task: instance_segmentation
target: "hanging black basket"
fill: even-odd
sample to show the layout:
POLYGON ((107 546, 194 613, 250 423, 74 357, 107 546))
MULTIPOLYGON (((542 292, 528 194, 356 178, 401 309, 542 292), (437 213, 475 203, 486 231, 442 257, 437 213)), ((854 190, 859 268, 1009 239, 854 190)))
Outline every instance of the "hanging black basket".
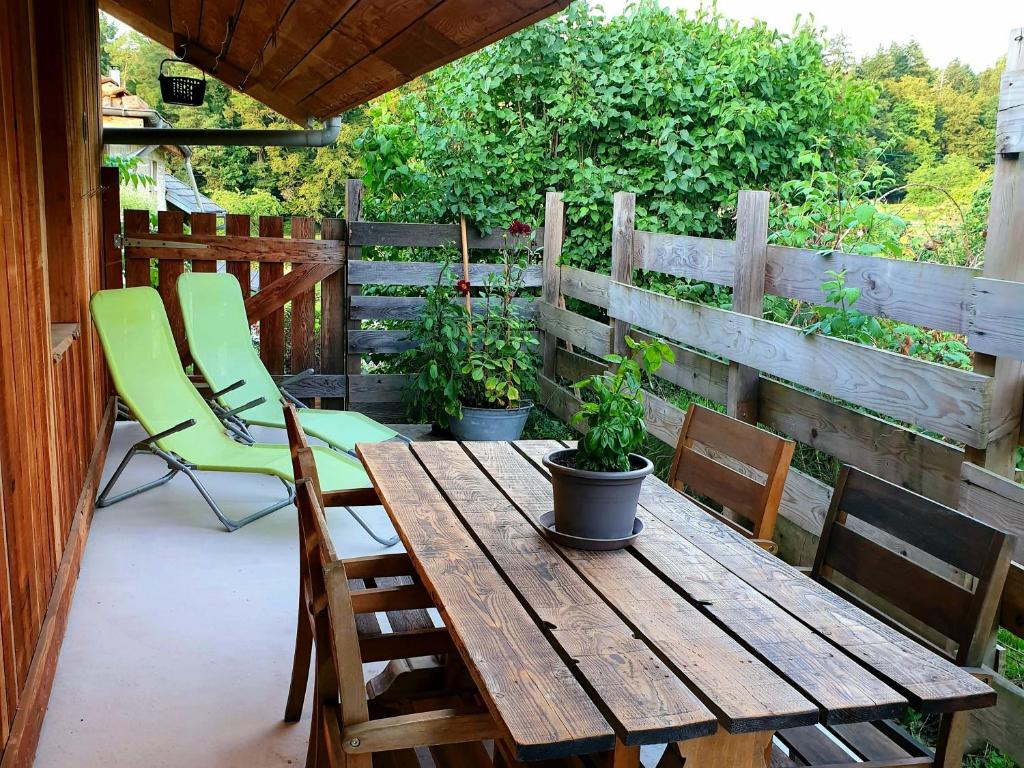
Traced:
POLYGON ((162 99, 165 104, 170 104, 188 106, 201 106, 204 100, 206 88, 205 72, 202 79, 191 77, 164 74, 164 65, 168 62, 178 62, 178 59, 164 59, 160 65, 159 81, 162 99))

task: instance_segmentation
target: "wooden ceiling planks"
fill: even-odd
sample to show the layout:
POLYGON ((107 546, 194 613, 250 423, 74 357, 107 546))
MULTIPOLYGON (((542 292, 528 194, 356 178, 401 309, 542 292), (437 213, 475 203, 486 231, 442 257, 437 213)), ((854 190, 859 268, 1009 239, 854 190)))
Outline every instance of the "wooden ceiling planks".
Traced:
POLYGON ((169 48, 185 39, 189 40, 187 59, 232 87, 241 90, 300 124, 337 115, 435 68, 470 53, 565 8, 572 0, 512 0, 498 3, 481 0, 282 0, 99 0, 102 9, 169 48))

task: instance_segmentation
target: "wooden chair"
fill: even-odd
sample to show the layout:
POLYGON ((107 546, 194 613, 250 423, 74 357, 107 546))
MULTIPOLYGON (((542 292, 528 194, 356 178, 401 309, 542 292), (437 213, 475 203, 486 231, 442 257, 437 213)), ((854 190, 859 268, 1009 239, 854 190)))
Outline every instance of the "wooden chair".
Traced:
MULTIPOLYGON (((980 667, 993 648, 1000 600, 1015 539, 1008 534, 938 503, 856 469, 843 466, 832 500, 810 575, 844 598, 961 666, 987 677, 980 667)), ((865 760, 873 768, 914 765, 952 767, 961 765, 969 711, 941 715, 937 748, 934 754, 892 721, 831 726, 828 734, 822 726, 786 730, 777 734, 800 765, 852 767, 865 760)))
POLYGON ((739 420, 691 403, 682 428, 669 477, 671 486, 689 496, 710 514, 753 540, 768 551, 775 552, 778 548, 772 540, 781 496, 794 450, 794 443, 739 420), (707 498, 724 507, 721 513, 700 501, 694 496, 707 498), (726 508, 750 524, 747 528, 727 515, 726 508), (707 450, 698 450, 698 444, 707 450), (749 469, 744 473, 743 464, 749 469))
POLYGON ((370 768, 374 766, 418 766, 417 748, 428 747, 434 766, 491 765, 491 758, 481 741, 494 738, 498 730, 491 714, 476 703, 475 689, 462 667, 448 630, 434 626, 425 610, 433 604, 424 587, 416 581, 411 561, 405 553, 338 559, 325 523, 324 506, 366 505, 380 503, 372 489, 321 495, 312 451, 306 443, 293 406, 284 406, 295 471, 300 543, 300 602, 294 662, 285 720, 295 722, 301 714, 312 653, 314 673, 311 733, 306 768, 370 768), (365 684, 363 663, 390 661, 384 672, 365 684), (374 614, 385 611, 392 631, 382 632, 374 614))

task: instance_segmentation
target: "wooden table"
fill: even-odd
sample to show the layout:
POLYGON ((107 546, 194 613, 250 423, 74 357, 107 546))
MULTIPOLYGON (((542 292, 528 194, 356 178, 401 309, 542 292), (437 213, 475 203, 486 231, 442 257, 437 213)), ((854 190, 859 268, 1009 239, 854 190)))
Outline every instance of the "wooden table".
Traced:
POLYGON ((995 697, 988 686, 862 611, 716 521, 655 477, 645 480, 639 513, 647 528, 632 548, 614 552, 588 552, 555 546, 540 535, 536 519, 551 508, 551 489, 540 458, 562 444, 549 441, 462 443, 449 442, 360 444, 357 449, 422 581, 434 600, 501 731, 509 756, 522 762, 607 751, 609 766, 638 766, 640 744, 678 742, 688 768, 765 766, 774 731, 817 724, 848 724, 899 716, 909 703, 923 712, 944 712, 992 705, 995 697))

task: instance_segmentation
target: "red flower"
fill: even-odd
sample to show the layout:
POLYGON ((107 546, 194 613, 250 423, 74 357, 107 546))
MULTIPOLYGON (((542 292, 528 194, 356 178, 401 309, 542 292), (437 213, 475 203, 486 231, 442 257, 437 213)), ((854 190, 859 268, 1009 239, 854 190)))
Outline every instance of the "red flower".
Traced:
POLYGON ((518 219, 512 222, 508 229, 509 234, 513 236, 529 236, 531 233, 531 227, 518 219))
POLYGON ((456 287, 457 291, 463 296, 469 295, 470 291, 471 285, 469 281, 464 279, 457 280, 456 287))

